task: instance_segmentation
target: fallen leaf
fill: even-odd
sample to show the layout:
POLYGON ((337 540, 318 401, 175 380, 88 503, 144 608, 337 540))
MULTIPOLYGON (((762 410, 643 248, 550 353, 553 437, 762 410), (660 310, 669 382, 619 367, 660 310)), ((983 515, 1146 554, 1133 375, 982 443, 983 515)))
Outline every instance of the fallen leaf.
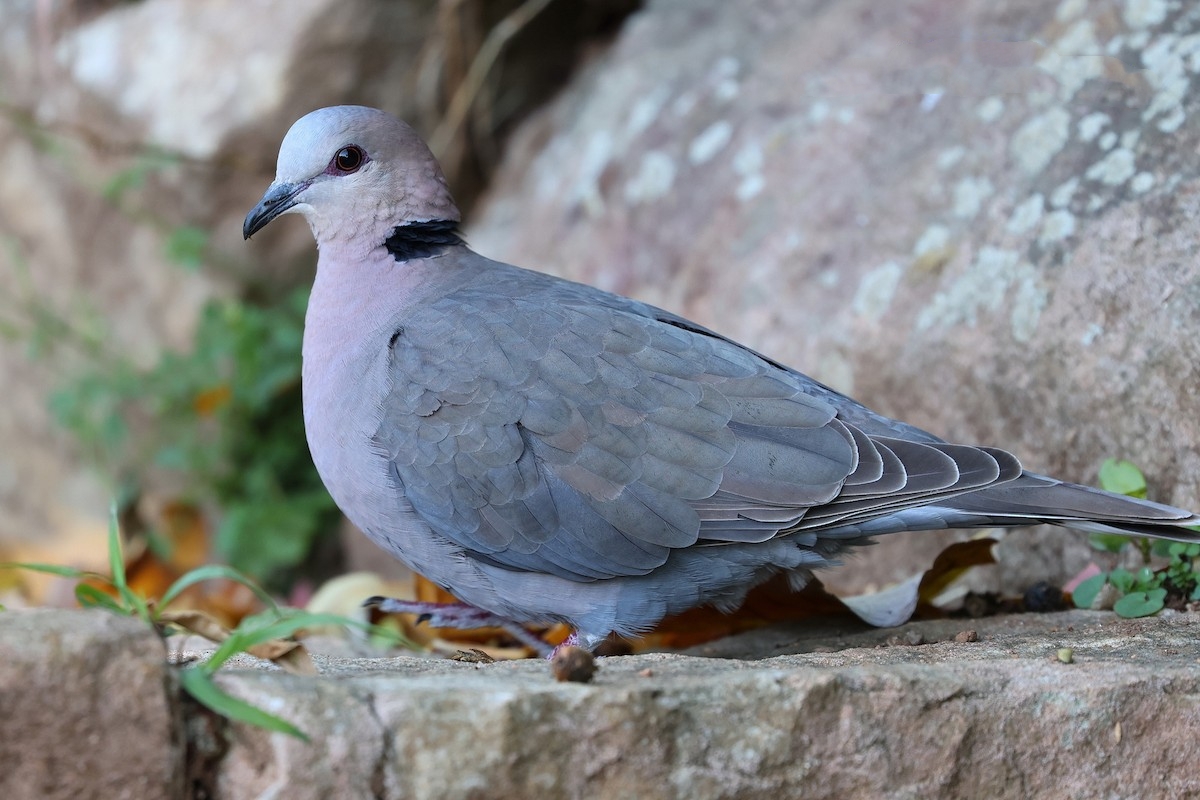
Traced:
MULTIPOLYGON (((302 675, 316 675, 316 670, 309 654, 300 642, 282 639, 274 639, 250 646, 246 652, 256 657, 272 661, 289 673, 302 675)), ((233 633, 210 616, 200 611, 164 611, 159 614, 159 619, 163 622, 175 625, 220 645, 233 633)))
POLYGON ((193 407, 198 417, 207 417, 211 416, 228 403, 232 395, 231 387, 227 384, 220 384, 198 393, 193 400, 193 407))
POLYGON ((809 619, 839 619, 852 625, 861 621, 842 601, 827 591, 818 579, 814 578, 801 590, 794 591, 785 575, 777 575, 749 592, 741 607, 731 614, 725 614, 711 607, 699 607, 665 618, 649 633, 633 642, 635 651, 650 649, 678 649, 690 647, 730 635, 779 622, 809 619))
POLYGON ((911 577, 905 581, 875 593, 843 598, 843 603, 863 621, 874 627, 893 627, 903 624, 911 618, 920 598, 920 588, 929 572, 911 577))
POLYGON ((983 536, 965 541, 951 544, 941 551, 931 566, 922 576, 919 589, 919 602, 923 605, 932 605, 932 601, 968 570, 972 567, 995 563, 994 546, 998 541, 990 536, 983 536))

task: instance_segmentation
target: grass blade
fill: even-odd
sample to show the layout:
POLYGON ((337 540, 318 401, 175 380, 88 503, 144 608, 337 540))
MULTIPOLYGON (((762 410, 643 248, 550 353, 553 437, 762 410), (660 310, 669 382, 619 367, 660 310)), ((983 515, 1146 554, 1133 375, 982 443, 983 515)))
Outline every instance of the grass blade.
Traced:
POLYGON ((371 626, 367 623, 359 622, 342 616, 330 614, 316 614, 300 611, 292 611, 285 618, 262 626, 249 629, 235 629, 206 662, 200 667, 210 674, 216 671, 227 661, 239 652, 243 652, 256 645, 274 639, 280 639, 290 636, 300 629, 322 625, 358 626, 369 630, 371 626))
POLYGON ((110 580, 101 574, 82 570, 72 567, 58 565, 28 562, 5 562, 0 564, 0 569, 19 569, 50 574, 75 579, 81 579, 90 578, 105 581, 110 580))
POLYGON ((192 697, 203 705, 223 717, 267 730, 284 733, 309 743, 311 739, 300 729, 288 722, 225 692, 216 685, 208 672, 196 667, 183 668, 179 673, 181 686, 192 697))
POLYGON ((159 603, 159 608, 165 608, 185 590, 189 587, 203 581, 218 579, 225 579, 233 581, 245 586, 253 592, 255 596, 272 610, 278 612, 279 608, 274 599, 264 590, 251 580, 236 569, 223 565, 207 565, 191 570, 176 580, 163 595, 159 603))
POLYGON ((114 500, 110 505, 108 535, 108 557, 112 583, 117 590, 122 592, 128 589, 122 550, 118 517, 116 502, 114 500))
POLYGON ((110 505, 108 536, 108 554, 109 564, 112 575, 111 581, 125 605, 127 612, 135 614, 144 621, 151 622, 151 615, 145 600, 135 593, 128 585, 123 555, 117 505, 114 500, 110 505))
POLYGON ((82 608, 102 608, 123 615, 128 615, 131 610, 120 605, 115 599, 98 588, 92 585, 80 583, 76 585, 74 592, 77 601, 82 608))

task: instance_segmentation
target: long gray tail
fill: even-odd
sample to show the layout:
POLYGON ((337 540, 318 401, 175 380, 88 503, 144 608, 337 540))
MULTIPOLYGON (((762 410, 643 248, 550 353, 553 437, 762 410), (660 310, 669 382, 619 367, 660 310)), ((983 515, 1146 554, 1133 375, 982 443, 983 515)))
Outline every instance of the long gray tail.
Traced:
POLYGON ((961 512, 974 513, 1003 520, 995 524, 1018 525, 1042 522, 1061 525, 1091 532, 1114 533, 1144 536, 1189 542, 1200 541, 1200 532, 1191 529, 1200 525, 1200 516, 1182 509, 1058 480, 1026 471, 1014 481, 954 499, 948 504, 961 512))
POLYGON ((1200 542, 1200 516, 1182 509, 1116 494, 1023 471, 1020 476, 1007 482, 941 500, 935 504, 900 509, 873 519, 835 526, 818 532, 821 537, 869 536, 903 531, 996 526, 1021 526, 1048 523, 1091 532, 1144 536, 1184 542, 1200 542))

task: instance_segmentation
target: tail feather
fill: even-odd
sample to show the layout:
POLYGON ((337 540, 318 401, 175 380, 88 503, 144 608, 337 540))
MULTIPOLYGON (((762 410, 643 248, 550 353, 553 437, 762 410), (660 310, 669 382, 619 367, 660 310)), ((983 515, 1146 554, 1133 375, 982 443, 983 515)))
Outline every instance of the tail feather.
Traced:
POLYGON ((940 500, 934 504, 902 508, 867 519, 839 520, 818 534, 830 538, 879 535, 910 530, 1052 524, 1090 532, 1142 536, 1185 542, 1200 542, 1200 515, 1181 509, 1026 472, 1013 480, 940 500))
POLYGON ((1116 532, 1192 541, 1197 539, 1197 532, 1186 529, 1200 524, 1200 516, 1179 508, 1062 481, 1033 473, 1024 473, 1018 479, 954 499, 948 504, 957 510, 1011 518, 1018 525, 1022 519, 1051 523, 1098 532, 1116 532))

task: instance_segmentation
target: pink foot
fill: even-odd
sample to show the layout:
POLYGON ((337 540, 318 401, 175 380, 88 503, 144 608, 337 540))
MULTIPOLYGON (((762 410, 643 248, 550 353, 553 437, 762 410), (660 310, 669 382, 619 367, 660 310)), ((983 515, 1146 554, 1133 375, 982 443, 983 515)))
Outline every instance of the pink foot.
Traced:
POLYGON ((482 609, 463 603, 441 603, 403 600, 376 596, 363 601, 364 607, 373 607, 384 613, 405 613, 417 615, 418 624, 423 622, 432 627, 467 629, 486 627, 497 627, 503 629, 524 645, 534 650, 538 655, 549 657, 553 651, 547 643, 517 623, 482 609))
MULTIPOLYGON (((563 641, 552 649, 545 657, 551 660, 567 647, 582 647, 580 638, 577 632, 573 631, 563 641)), ((584 648, 590 652, 592 648, 584 648)))

